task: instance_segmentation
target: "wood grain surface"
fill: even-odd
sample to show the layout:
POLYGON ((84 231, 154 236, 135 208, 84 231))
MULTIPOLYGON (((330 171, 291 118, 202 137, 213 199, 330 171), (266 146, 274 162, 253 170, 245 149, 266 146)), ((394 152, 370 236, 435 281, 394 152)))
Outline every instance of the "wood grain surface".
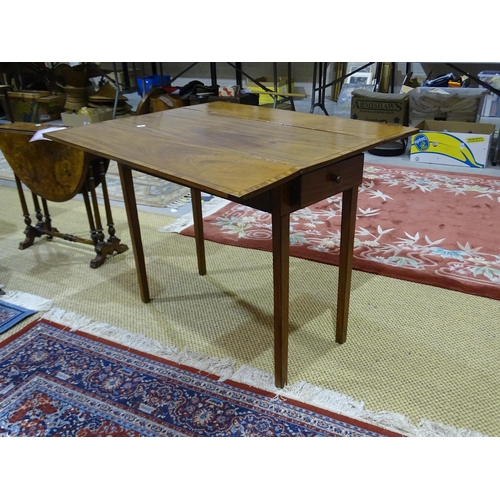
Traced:
POLYGON ((19 122, 0 127, 0 150, 18 178, 32 191, 47 200, 58 202, 66 201, 73 198, 80 190, 84 182, 87 170, 84 160, 86 153, 77 149, 53 142, 44 140, 32 142, 30 140, 35 132, 46 127, 28 123, 19 122))
POLYGON ((213 102, 139 116, 128 117, 50 133, 47 137, 126 164, 139 171, 223 197, 248 198, 299 175, 306 169, 315 169, 358 154, 383 143, 412 135, 417 129, 259 107, 219 102, 213 102))

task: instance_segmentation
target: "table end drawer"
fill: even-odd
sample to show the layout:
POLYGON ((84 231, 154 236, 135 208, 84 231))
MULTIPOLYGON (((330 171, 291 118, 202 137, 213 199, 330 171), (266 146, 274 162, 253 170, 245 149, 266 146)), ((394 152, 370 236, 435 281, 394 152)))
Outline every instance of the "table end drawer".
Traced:
POLYGON ((361 184, 363 177, 363 154, 331 165, 329 165, 305 174, 301 177, 300 190, 300 208, 305 207, 334 195, 361 184))

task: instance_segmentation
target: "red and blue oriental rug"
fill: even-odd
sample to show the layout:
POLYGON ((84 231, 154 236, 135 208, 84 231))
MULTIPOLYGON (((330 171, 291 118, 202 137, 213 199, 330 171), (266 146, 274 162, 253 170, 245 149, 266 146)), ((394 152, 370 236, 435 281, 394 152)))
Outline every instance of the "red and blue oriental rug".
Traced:
POLYGON ((0 344, 0 436, 123 436, 229 436, 348 436, 401 436, 394 432, 233 381, 220 381, 216 376, 79 331, 68 331, 67 327, 42 319, 30 324, 0 344))

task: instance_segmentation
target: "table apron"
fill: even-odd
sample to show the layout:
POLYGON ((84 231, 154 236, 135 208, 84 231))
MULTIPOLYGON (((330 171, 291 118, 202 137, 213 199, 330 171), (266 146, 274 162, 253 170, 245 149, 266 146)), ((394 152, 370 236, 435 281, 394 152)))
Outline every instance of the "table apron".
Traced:
MULTIPOLYGON (((327 165, 312 171, 307 171, 289 181, 283 187, 285 202, 282 206, 283 214, 293 212, 360 185, 363 179, 363 169, 364 155, 360 154, 342 161, 327 165)), ((269 213, 273 212, 272 189, 253 197, 242 199, 230 196, 231 201, 269 213)))

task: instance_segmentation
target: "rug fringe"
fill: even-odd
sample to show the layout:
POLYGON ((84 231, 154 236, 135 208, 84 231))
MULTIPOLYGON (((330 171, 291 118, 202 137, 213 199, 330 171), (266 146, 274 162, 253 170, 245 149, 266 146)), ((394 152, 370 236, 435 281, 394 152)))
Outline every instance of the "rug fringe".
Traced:
MULTIPOLYGON (((52 307, 41 318, 68 327, 70 331, 78 330, 113 341, 125 346, 179 363, 215 375, 222 381, 229 379, 273 393, 278 397, 290 398, 349 417, 413 437, 485 437, 481 433, 465 429, 459 429, 439 423, 423 420, 416 427, 402 414, 384 411, 376 412, 365 409, 365 403, 354 399, 347 395, 313 385, 304 381, 279 389, 274 385, 274 378, 272 374, 244 365, 236 371, 234 361, 227 359, 220 359, 185 350, 181 352, 176 346, 169 346, 145 336, 112 326, 75 313, 52 307)), ((21 295, 10 294, 15 297, 32 296, 18 292, 21 295)), ((53 302, 45 300, 46 304, 53 302)))
POLYGON ((231 380, 272 392, 282 397, 288 397, 296 400, 374 425, 398 432, 407 436, 416 437, 484 437, 484 435, 477 432, 465 429, 457 429, 451 426, 424 420, 415 426, 403 415, 398 413, 385 411, 375 412, 364 408, 365 404, 363 401, 358 401, 344 394, 318 387, 304 381, 299 382, 291 386, 286 386, 282 389, 277 389, 274 384, 274 379, 272 375, 248 366, 244 365, 231 376, 231 380))
MULTIPOLYGON (((192 211, 183 216, 178 218, 175 222, 167 226, 160 228, 158 232, 175 233, 179 233, 186 228, 190 226, 194 223, 192 211)), ((210 200, 202 204, 202 210, 203 218, 210 215, 229 203, 230 203, 230 200, 215 197, 210 200)))
POLYGON ((487 437, 480 433, 463 428, 457 429, 453 427, 438 423, 427 421, 429 420, 423 420, 419 423, 418 428, 419 436, 424 437, 487 437))
POLYGON ((176 346, 168 346, 142 334, 134 333, 92 319, 75 313, 53 308, 41 317, 46 320, 66 326, 72 331, 77 330, 110 340, 130 348, 164 358, 195 369, 204 371, 219 377, 221 381, 229 378, 235 370, 235 363, 229 359, 220 359, 189 351, 180 351, 176 346))
POLYGON ((53 301, 51 300, 27 293, 18 291, 9 291, 0 296, 0 300, 15 305, 38 312, 47 311, 53 307, 53 301))

